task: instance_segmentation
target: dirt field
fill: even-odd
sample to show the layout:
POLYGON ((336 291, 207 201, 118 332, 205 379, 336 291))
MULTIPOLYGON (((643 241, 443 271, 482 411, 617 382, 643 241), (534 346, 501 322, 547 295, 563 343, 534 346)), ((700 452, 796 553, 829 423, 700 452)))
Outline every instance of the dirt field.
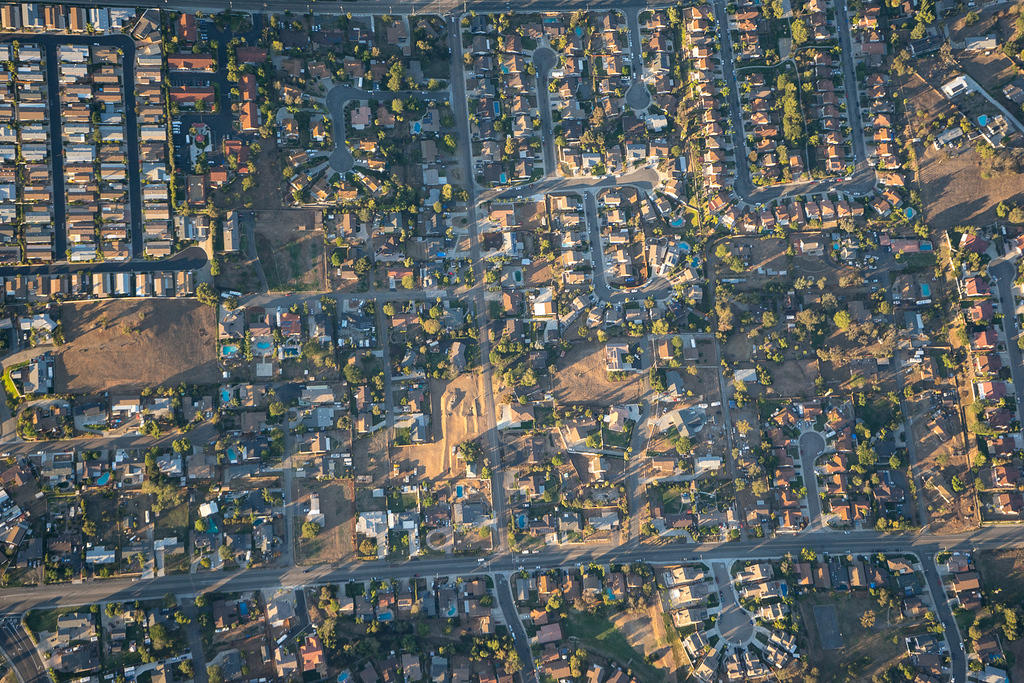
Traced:
POLYGON ((876 600, 864 592, 849 594, 824 594, 812 593, 800 598, 798 604, 808 637, 807 655, 811 666, 818 669, 821 683, 856 680, 866 681, 901 660, 906 652, 902 638, 920 630, 919 622, 908 620, 897 622, 900 614, 880 609, 876 600), (817 605, 835 605, 842 645, 839 649, 823 649, 813 609, 817 605), (873 627, 866 629, 860 624, 861 616, 870 609, 876 612, 876 621, 873 627), (897 642, 892 642, 895 635, 897 642))
MULTIPOLYGON (((311 493, 318 493, 320 500, 320 507, 325 519, 325 524, 319 535, 313 539, 303 539, 300 532, 296 534, 298 541, 298 562, 304 564, 313 564, 321 562, 332 562, 353 558, 355 529, 354 484, 352 479, 320 481, 315 479, 306 478, 295 480, 298 491, 298 505, 308 504, 311 493)), ((301 527, 301 515, 297 515, 296 519, 301 527)))
POLYGON ((992 173, 988 178, 983 177, 983 167, 981 161, 973 149, 968 149, 948 159, 946 154, 929 147, 921 158, 920 178, 922 195, 933 200, 925 206, 928 222, 935 228, 948 229, 961 224, 986 225, 996 220, 995 207, 1000 201, 1019 202, 1024 198, 1024 175, 1009 171, 992 173))
POLYGON ((551 378, 552 386, 552 393, 557 401, 563 403, 582 403, 606 405, 637 402, 643 394, 649 390, 646 372, 630 373, 628 379, 621 381, 610 381, 607 376, 604 344, 589 345, 578 343, 557 362, 557 374, 551 378))
POLYGON ((636 651, 642 654, 656 669, 667 672, 671 678, 677 667, 670 644, 669 645, 662 613, 653 606, 644 611, 632 610, 615 614, 610 623, 623 635, 627 643, 636 651))
POLYGON ((220 375, 215 346, 216 326, 214 309, 193 300, 123 300, 64 304, 61 308, 61 317, 66 343, 56 354, 55 393, 86 393, 124 390, 183 383, 206 384, 218 382, 220 375))
POLYGON ((321 233, 313 230, 314 216, 311 210, 296 209, 288 210, 258 211, 255 216, 254 225, 257 252, 271 290, 304 290, 311 291, 325 289, 325 250, 321 233))

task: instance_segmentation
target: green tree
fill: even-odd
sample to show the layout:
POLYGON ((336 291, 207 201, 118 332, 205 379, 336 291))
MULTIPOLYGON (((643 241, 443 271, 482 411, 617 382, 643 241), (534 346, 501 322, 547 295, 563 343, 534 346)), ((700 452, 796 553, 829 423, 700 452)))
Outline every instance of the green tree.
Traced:
POLYGON ((847 310, 840 310, 835 313, 833 320, 837 328, 841 330, 846 330, 852 322, 852 318, 850 314, 847 310))
POLYGON ((351 384, 359 384, 365 381, 364 373, 358 363, 349 363, 345 365, 344 374, 347 382, 351 384))
POLYGON ((321 527, 318 523, 311 521, 305 521, 302 526, 302 534, 303 538, 310 539, 314 538, 319 534, 321 527))
POLYGON ((791 32, 793 41, 797 46, 807 42, 809 40, 810 36, 806 23, 801 19, 795 19, 791 25, 791 32))

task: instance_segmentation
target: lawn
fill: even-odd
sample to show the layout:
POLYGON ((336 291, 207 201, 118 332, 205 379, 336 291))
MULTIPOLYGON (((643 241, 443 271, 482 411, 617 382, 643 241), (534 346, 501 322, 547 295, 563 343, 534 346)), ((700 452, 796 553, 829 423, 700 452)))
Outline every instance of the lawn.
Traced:
POLYGON ((61 615, 77 611, 79 608, 64 608, 66 609, 44 610, 32 610, 27 613, 24 618, 25 624, 31 633, 37 636, 42 632, 55 633, 57 621, 61 615))
POLYGON ((645 681, 664 681, 663 674, 647 663, 643 656, 629 645, 624 635, 612 626, 604 616, 581 613, 572 611, 564 623, 566 635, 577 638, 590 650, 615 659, 621 665, 632 669, 638 680, 645 681))
POLYGON ((602 435, 603 443, 605 448, 625 450, 629 446, 632 429, 631 427, 621 432, 611 430, 602 425, 602 435))

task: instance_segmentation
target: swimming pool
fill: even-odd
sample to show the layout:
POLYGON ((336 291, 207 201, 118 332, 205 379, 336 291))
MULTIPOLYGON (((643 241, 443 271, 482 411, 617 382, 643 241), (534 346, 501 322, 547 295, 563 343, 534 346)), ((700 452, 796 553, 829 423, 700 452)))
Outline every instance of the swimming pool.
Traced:
POLYGON ((234 344, 226 344, 222 346, 222 354, 226 356, 232 356, 237 354, 238 350, 238 346, 234 344))
POLYGON ((266 351, 272 349, 272 343, 268 341, 261 341, 263 340, 255 342, 255 346, 258 350, 262 351, 266 351))
POLYGON ((111 476, 110 472, 105 472, 97 479, 97 485, 102 486, 106 485, 109 481, 111 476))

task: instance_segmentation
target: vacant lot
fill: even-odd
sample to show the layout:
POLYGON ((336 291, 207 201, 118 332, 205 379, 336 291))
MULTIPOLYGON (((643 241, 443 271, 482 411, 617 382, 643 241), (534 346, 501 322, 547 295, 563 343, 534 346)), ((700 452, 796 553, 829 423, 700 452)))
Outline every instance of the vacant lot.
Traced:
POLYGON ((325 289, 325 251, 322 234, 314 229, 313 211, 303 209, 283 210, 272 211, 256 211, 254 221, 254 229, 257 252, 271 290, 301 290, 312 291, 325 289))
POLYGON ((643 654, 648 662, 652 663, 655 668, 672 673, 677 667, 673 651, 668 639, 663 613, 654 605, 645 609, 639 608, 615 614, 611 622, 618 632, 622 634, 630 647, 643 654))
POLYGON ((125 300, 64 304, 61 309, 62 325, 67 343, 57 352, 55 393, 92 393, 106 391, 121 391, 146 387, 184 383, 205 384, 217 382, 220 376, 215 347, 216 334, 214 309, 192 300, 125 300))
POLYGON ((609 405, 616 403, 636 403, 648 389, 647 372, 628 373, 627 379, 620 381, 609 380, 606 368, 605 347, 600 344, 593 345, 578 343, 557 362, 557 373, 551 378, 552 392, 557 402, 609 405))
POLYGON ((975 556, 976 564, 981 577, 983 589, 988 590, 999 589, 998 601, 1008 604, 1020 604, 1024 599, 1024 550, 979 551, 975 556))
POLYGON ((592 652, 615 660, 617 664, 625 668, 631 667, 639 680, 652 682, 665 680, 664 672, 653 667, 644 658, 642 651, 638 651, 630 642, 626 635, 604 617, 576 612, 571 612, 568 618, 563 624, 566 635, 577 639, 580 645, 592 652))
POLYGON ((308 478, 297 480, 299 496, 298 501, 300 505, 308 504, 311 493, 319 494, 321 512, 324 516, 324 527, 314 539, 306 539, 301 537, 301 515, 296 516, 299 528, 297 532, 299 551, 298 562, 304 564, 313 564, 321 562, 333 562, 353 558, 355 525, 354 484, 352 479, 322 481, 308 478))
POLYGON ((798 603, 808 636, 807 656, 811 666, 818 668, 822 683, 834 681, 869 680, 900 660, 906 652, 902 637, 920 631, 920 622, 912 620, 896 621, 901 618, 898 612, 881 609, 876 600, 865 592, 846 594, 826 594, 812 593, 800 598, 798 603), (874 610, 876 617, 874 625, 869 628, 862 627, 861 618, 867 610, 874 610), (824 623, 816 622, 819 615, 824 623), (842 645, 835 649, 840 638, 842 645))
POLYGON ((925 209, 929 225, 945 230, 958 225, 986 225, 996 220, 995 208, 999 202, 1015 203, 1021 201, 1024 187, 1024 175, 1013 171, 987 172, 981 160, 972 147, 948 157, 945 151, 940 152, 929 146, 920 159, 920 179, 922 195, 930 200, 925 209))

